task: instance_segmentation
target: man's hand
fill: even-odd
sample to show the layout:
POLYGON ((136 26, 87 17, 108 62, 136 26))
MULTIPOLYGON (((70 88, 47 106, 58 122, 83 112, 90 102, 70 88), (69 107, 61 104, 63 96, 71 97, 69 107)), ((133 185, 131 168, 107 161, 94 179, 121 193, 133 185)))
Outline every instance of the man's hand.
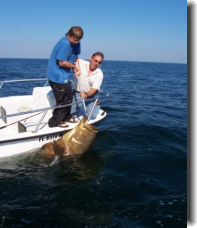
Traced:
POLYGON ((79 75, 80 77, 80 71, 79 70, 74 73, 76 78, 78 78, 79 75))
POLYGON ((80 92, 80 96, 82 99, 87 98, 87 97, 86 93, 82 92, 81 94, 80 92))
POLYGON ((79 68, 78 70, 77 66, 74 65, 73 72, 75 73, 79 71, 79 68))

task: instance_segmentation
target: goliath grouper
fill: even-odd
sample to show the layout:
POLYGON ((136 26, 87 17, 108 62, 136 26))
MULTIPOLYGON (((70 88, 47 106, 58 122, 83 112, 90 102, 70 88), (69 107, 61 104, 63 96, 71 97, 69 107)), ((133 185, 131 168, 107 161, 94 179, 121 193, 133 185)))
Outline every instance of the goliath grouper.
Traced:
POLYGON ((55 157, 56 154, 59 157, 69 155, 79 154, 84 152, 88 150, 90 147, 98 132, 98 128, 95 127, 86 123, 87 118, 85 116, 79 123, 79 124, 56 141, 51 142, 43 145, 41 149, 42 149, 43 153, 51 157, 55 157))

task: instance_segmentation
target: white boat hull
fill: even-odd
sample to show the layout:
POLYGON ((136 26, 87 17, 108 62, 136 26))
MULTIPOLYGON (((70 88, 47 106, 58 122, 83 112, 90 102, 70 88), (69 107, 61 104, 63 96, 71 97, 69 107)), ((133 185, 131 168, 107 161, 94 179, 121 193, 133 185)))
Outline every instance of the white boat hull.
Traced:
POLYGON ((15 155, 21 153, 28 152, 28 151, 36 148, 40 148, 45 144, 54 140, 56 140, 62 136, 66 131, 64 130, 65 131, 61 131, 53 133, 52 132, 47 134, 39 133, 32 133, 28 132, 17 134, 12 135, 5 137, 7 136, 4 136, 0 137, 0 158, 3 157, 15 155))
MULTIPOLYGON (((3 122, 2 117, 0 120, 0 158, 6 157, 22 153, 27 153, 33 149, 40 148, 45 144, 59 138, 68 131, 74 128, 78 123, 68 123, 69 127, 63 128, 59 127, 49 128, 48 123, 49 118, 52 116, 52 112, 48 111, 39 127, 38 128, 36 134, 35 131, 36 127, 43 114, 43 112, 35 116, 36 113, 30 113, 23 115, 13 116, 7 119, 7 123, 3 122), (18 126, 18 121, 25 128, 25 132, 20 132, 18 126)), ((20 108, 25 105, 31 110, 34 110, 40 108, 46 108, 51 106, 46 107, 39 103, 40 107, 35 107, 35 101, 32 95, 26 95, 24 96, 17 96, 2 98, 0 98, 0 106, 6 110, 6 115, 17 113, 20 108)), ((106 112, 100 109, 96 119, 87 121, 91 125, 100 121, 106 117, 106 112)), ((79 120, 84 117, 80 115, 79 120)))
MULTIPOLYGON (((0 136, 0 158, 5 157, 6 157, 18 154, 28 152, 33 149, 40 148, 45 144, 54 140, 56 140, 61 137, 65 133, 73 128, 73 126, 67 129, 66 131, 66 128, 58 128, 60 127, 52 128, 48 128, 52 130, 51 131, 45 132, 31 133, 33 132, 26 132, 18 134, 15 134, 0 136)), ((106 113, 104 113, 104 115, 96 121, 89 121, 89 125, 97 122, 101 120, 106 117, 106 113)), ((78 124, 71 124, 76 126, 78 124)))

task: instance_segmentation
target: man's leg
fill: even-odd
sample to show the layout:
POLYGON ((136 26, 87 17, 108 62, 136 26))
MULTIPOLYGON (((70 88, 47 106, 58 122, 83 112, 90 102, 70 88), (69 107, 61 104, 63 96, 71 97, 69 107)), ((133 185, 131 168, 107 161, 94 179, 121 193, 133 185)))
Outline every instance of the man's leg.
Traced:
MULTIPOLYGON (((56 105, 62 105, 72 103, 72 93, 71 88, 69 83, 61 84, 49 81, 50 84, 52 88, 56 101, 56 105)), ((70 113, 71 107, 69 106, 67 107, 56 109, 54 110, 53 115, 50 119, 49 122, 49 126, 52 127, 58 126, 65 118, 70 115, 70 113)))

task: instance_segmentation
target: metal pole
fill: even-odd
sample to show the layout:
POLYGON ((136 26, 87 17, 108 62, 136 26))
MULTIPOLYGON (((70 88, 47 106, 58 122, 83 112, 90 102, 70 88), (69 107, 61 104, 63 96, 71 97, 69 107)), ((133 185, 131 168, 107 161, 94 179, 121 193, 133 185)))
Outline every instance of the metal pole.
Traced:
POLYGON ((47 109, 43 114, 41 118, 36 126, 35 131, 34 129, 34 133, 37 133, 39 127, 42 122, 48 111, 47 109))
POLYGON ((98 100, 99 99, 96 99, 90 113, 88 117, 87 122, 88 122, 90 118, 95 107, 98 100))
MULTIPOLYGON (((83 104, 85 113, 86 114, 88 115, 87 110, 84 99, 82 99, 83 104)), ((77 77, 80 90, 81 94, 82 93, 82 89, 79 77, 77 77)))

